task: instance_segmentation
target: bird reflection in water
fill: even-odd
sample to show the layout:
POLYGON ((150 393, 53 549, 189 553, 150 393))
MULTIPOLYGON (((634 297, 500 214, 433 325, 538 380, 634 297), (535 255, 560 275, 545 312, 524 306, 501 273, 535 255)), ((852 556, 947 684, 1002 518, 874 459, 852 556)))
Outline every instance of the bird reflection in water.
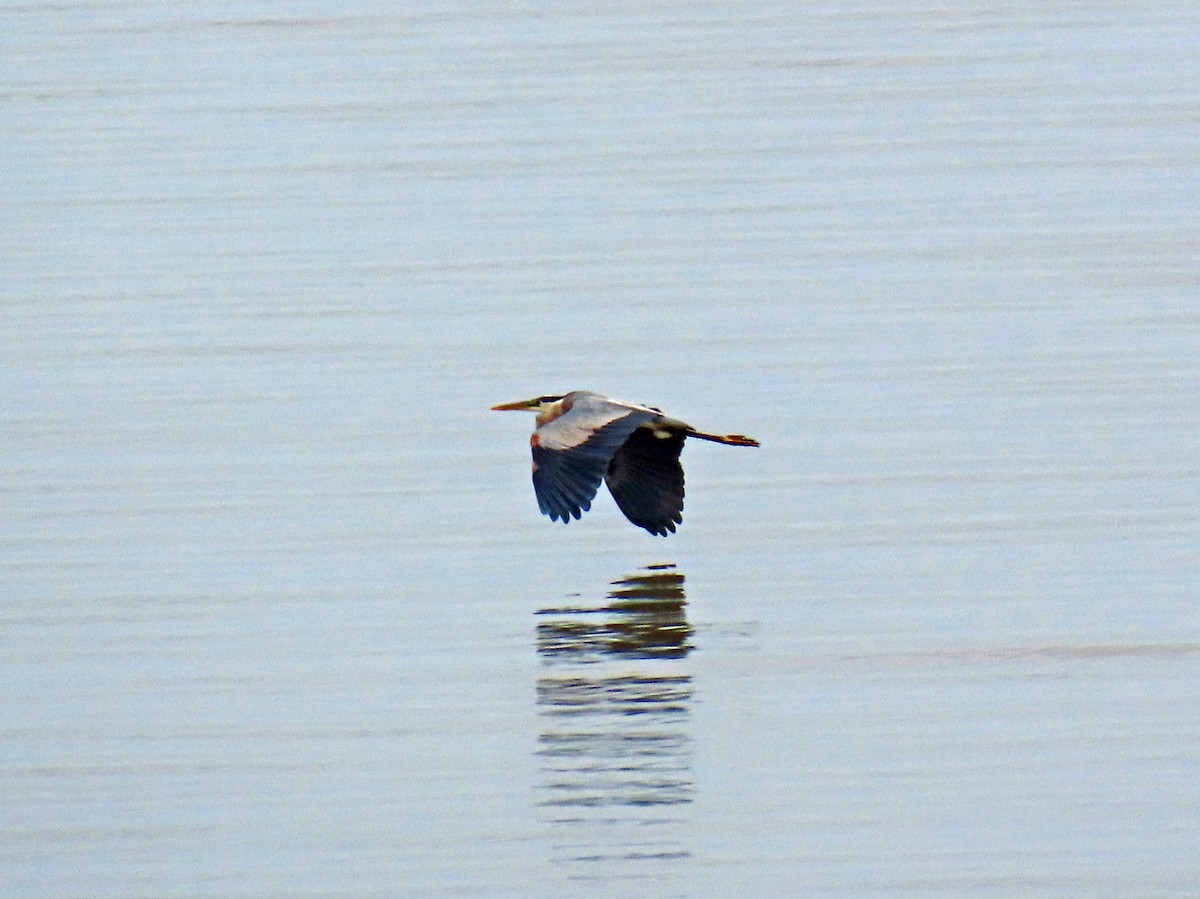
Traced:
POLYGON ((692 684, 683 662, 692 648, 692 631, 685 614, 684 576, 671 565, 657 565, 614 582, 602 605, 542 609, 537 630, 538 653, 548 673, 537 681, 537 701, 542 728, 538 751, 542 776, 539 805, 548 810, 556 832, 556 853, 577 861, 682 860, 690 855, 681 839, 684 809, 692 800, 689 718, 692 684))
POLYGON ((613 582, 606 604, 594 608, 582 607, 548 608, 538 612, 547 619, 538 625, 538 651, 544 661, 554 660, 577 663, 601 661, 606 658, 682 658, 690 652, 692 630, 685 617, 684 575, 675 571, 673 565, 650 566, 641 573, 613 582))

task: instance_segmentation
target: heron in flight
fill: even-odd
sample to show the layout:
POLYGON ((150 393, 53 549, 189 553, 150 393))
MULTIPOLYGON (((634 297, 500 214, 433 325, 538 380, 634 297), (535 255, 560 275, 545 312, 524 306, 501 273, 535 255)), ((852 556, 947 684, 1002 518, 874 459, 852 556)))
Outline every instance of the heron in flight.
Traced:
POLYGON ((619 401, 588 391, 575 391, 562 396, 545 396, 491 407, 497 411, 523 410, 537 412, 536 427, 530 441, 532 449, 532 478, 540 510, 553 520, 567 523, 589 509, 603 479, 621 511, 634 524, 655 535, 668 536, 682 521, 684 475, 679 458, 686 437, 737 446, 760 446, 757 440, 738 434, 718 435, 700 432, 683 421, 670 418, 656 408, 619 401))

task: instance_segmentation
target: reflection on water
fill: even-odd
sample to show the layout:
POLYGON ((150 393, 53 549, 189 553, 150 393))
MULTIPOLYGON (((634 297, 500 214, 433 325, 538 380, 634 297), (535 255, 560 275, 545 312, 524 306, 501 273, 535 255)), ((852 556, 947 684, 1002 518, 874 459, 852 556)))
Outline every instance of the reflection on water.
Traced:
POLYGON ((607 602, 597 607, 570 607, 542 609, 539 614, 547 619, 538 625, 538 651, 544 662, 552 658, 578 663, 597 661, 614 656, 637 658, 683 658, 691 649, 692 630, 685 617, 684 575, 675 571, 673 564, 648 567, 644 572, 613 582, 607 602))
POLYGON ((602 605, 542 609, 537 631, 539 657, 549 673, 537 680, 537 699, 541 728, 538 751, 541 773, 539 806, 548 811, 548 822, 554 829, 554 854, 561 859, 592 862, 619 859, 685 859, 690 853, 678 837, 684 808, 692 801, 693 782, 690 769, 689 706, 692 694, 691 676, 681 666, 690 651, 692 630, 685 616, 684 575, 663 564, 613 582, 602 605))

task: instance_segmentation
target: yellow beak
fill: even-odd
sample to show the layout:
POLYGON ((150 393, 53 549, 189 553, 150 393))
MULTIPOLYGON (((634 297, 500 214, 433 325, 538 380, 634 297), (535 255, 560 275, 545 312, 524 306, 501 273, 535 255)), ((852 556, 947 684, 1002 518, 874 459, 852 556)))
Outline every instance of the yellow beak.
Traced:
POLYGON ((502 404, 491 407, 492 411, 527 411, 536 408, 537 404, 537 400, 526 400, 502 404))

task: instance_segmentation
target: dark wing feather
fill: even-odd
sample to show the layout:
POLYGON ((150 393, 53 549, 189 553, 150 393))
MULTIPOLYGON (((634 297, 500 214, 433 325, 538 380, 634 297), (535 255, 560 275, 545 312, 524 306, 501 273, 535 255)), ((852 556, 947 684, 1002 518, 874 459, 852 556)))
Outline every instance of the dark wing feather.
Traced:
POLYGON ((584 511, 588 510, 614 455, 633 431, 653 416, 648 413, 632 412, 595 430, 581 444, 563 449, 552 448, 535 443, 532 448, 534 466, 533 482, 540 510, 553 520, 567 522, 572 518, 579 519, 584 511))
POLYGON ((676 525, 681 523, 684 494, 684 474, 679 458, 686 435, 681 431, 668 431, 645 427, 635 430, 613 456, 605 477, 608 488, 620 509, 631 522, 655 535, 666 536, 676 530, 676 525))

